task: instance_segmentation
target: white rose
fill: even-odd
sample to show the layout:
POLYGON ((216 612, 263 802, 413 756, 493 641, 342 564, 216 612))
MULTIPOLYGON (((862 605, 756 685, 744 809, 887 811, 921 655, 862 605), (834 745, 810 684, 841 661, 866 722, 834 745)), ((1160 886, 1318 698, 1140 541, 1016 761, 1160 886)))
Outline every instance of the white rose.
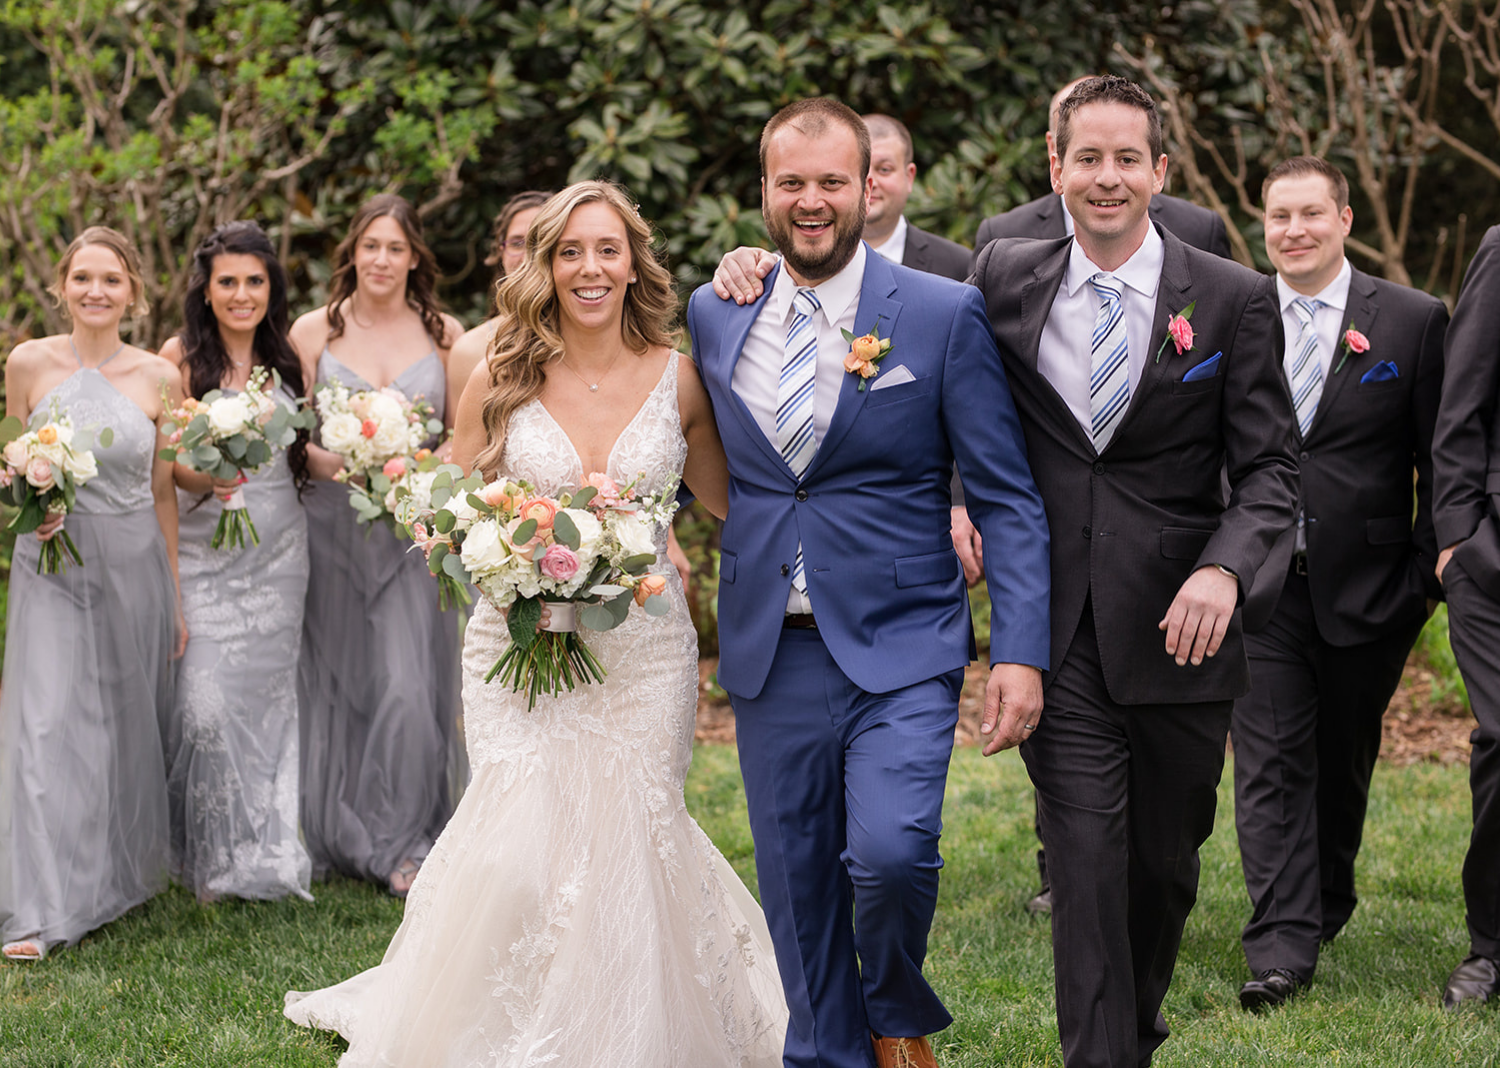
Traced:
POLYGON ((31 456, 43 459, 57 466, 63 466, 67 452, 59 441, 51 444, 45 444, 39 441, 31 448, 31 456))
POLYGON ((347 456, 351 454, 357 442, 361 440, 360 430, 361 426, 360 421, 353 415, 347 412, 335 414, 326 419, 321 428, 321 436, 324 447, 336 453, 347 456))
POLYGON ((373 453, 382 456, 404 455, 412 450, 411 436, 404 421, 389 422, 383 419, 378 421, 375 435, 370 441, 373 453))
POLYGON ((473 523, 478 517, 478 512, 468 501, 468 492, 460 491, 450 498, 444 508, 454 515, 458 526, 463 527, 473 523))
POLYGON ((511 549, 506 539, 501 537, 498 523, 488 520, 474 525, 467 533, 460 554, 462 562, 471 573, 477 575, 491 575, 503 568, 512 557, 511 549))
POLYGON ((81 484, 95 477, 98 473, 97 463, 91 451, 74 452, 70 450, 64 458, 63 465, 68 475, 72 477, 77 484, 81 484))
POLYGON ((653 525, 637 513, 616 513, 617 517, 613 522, 615 534, 626 556, 656 553, 653 525))
POLYGON ((243 396, 236 395, 219 398, 210 405, 208 411, 208 421, 210 429, 216 437, 222 438, 231 436, 243 431, 247 425, 253 421, 254 413, 249 404, 243 396))
POLYGON ((569 508, 560 510, 574 523, 579 535, 580 543, 576 552, 580 561, 580 568, 586 571, 592 569, 599 554, 604 532, 599 520, 590 512, 584 509, 575 509, 569 508))
POLYGON ((410 499, 413 509, 419 512, 424 512, 432 509, 432 485, 436 477, 437 471, 422 472, 418 471, 408 476, 406 483, 410 491, 410 499))
POLYGON ((29 458, 29 452, 24 438, 18 438, 6 444, 3 450, 3 458, 7 464, 19 471, 25 471, 29 458))

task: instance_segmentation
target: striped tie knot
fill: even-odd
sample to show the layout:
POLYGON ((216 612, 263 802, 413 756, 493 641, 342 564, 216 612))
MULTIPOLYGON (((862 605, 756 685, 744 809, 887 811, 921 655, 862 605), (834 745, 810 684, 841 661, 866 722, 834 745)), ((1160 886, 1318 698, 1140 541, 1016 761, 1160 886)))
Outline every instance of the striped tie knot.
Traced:
POLYGON ((795 290, 792 302, 793 309, 797 316, 810 317, 813 313, 821 308, 821 304, 817 295, 813 289, 805 287, 799 287, 795 290))
POLYGON ((1317 311, 1326 306, 1321 300, 1305 297, 1296 297, 1293 302, 1293 308, 1299 322, 1300 330, 1306 330, 1312 325, 1317 311))

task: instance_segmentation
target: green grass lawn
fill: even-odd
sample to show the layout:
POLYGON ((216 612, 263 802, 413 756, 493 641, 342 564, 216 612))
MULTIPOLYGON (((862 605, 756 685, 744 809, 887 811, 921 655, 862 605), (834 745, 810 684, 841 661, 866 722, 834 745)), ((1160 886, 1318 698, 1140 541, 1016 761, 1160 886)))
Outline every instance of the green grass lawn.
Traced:
MULTIPOLYGON (((1254 1017, 1239 1010, 1236 993, 1246 974, 1236 935, 1248 908, 1239 875, 1226 773, 1217 833, 1205 850, 1200 905, 1190 920, 1176 978, 1164 1011, 1175 1034, 1155 1059, 1162 1068, 1294 1065, 1405 1066, 1495 1066, 1500 1048, 1500 1015, 1493 1009, 1448 1015, 1436 1005, 1441 983, 1466 950, 1459 876, 1469 817, 1464 767, 1378 768, 1361 871, 1362 903, 1349 927, 1326 952, 1312 990, 1282 1010, 1254 1017)), ((279 1015, 284 989, 322 986, 378 961, 402 907, 374 887, 338 880, 315 888, 317 902, 197 904, 189 894, 175 889, 40 965, 0 965, 0 1067, 334 1065, 343 1043, 293 1026, 279 1015)), ((974 749, 955 756, 949 791, 942 895, 927 971, 958 1021, 935 1043, 944 1068, 1061 1065, 1053 1009, 1049 925, 1023 913, 1035 879, 1029 783, 1015 753, 985 762, 974 749)), ((690 808, 753 889, 753 855, 733 749, 702 747, 687 786, 690 808)))

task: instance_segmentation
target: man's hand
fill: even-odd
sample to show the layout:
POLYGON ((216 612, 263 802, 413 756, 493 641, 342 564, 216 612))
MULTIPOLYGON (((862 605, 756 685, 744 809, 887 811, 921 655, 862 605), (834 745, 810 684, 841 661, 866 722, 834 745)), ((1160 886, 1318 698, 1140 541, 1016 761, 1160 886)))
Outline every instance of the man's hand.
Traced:
POLYGON ((1043 704, 1041 671, 1029 665, 1006 663, 996 663, 992 669, 986 687, 981 733, 990 736, 983 749, 983 755, 988 756, 1017 745, 1031 736, 1039 723, 1043 704))
POLYGON ((1435 568, 1435 575, 1441 585, 1444 572, 1459 542, 1449 546, 1440 551, 1435 568))
POLYGON ((1198 569, 1184 582, 1158 627, 1166 633, 1165 649, 1181 667, 1190 661, 1199 666, 1205 657, 1213 657, 1219 650, 1237 602, 1238 580, 1211 565, 1198 569))
POLYGON ((754 301, 762 294, 764 287, 762 281, 777 263, 777 256, 763 249, 741 246, 726 254, 715 271, 712 282, 716 294, 722 299, 734 299, 737 304, 742 305, 754 301))
POLYGON ((982 538, 977 529, 969 519, 965 505, 951 508, 951 535, 955 550, 962 564, 966 583, 970 587, 975 586, 983 576, 983 561, 982 538))

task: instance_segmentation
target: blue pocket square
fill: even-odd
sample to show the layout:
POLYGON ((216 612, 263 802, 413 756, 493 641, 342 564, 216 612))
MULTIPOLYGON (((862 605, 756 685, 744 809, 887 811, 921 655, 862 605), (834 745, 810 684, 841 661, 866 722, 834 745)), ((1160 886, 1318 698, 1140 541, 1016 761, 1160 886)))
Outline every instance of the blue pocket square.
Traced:
POLYGON ((1198 364, 1187 371, 1182 378, 1182 382, 1191 382, 1212 377, 1217 373, 1222 351, 1210 358, 1198 364))
POLYGON ((1400 377, 1399 369, 1394 362, 1387 360, 1376 364, 1365 373, 1360 380, 1360 384, 1393 380, 1400 377))

